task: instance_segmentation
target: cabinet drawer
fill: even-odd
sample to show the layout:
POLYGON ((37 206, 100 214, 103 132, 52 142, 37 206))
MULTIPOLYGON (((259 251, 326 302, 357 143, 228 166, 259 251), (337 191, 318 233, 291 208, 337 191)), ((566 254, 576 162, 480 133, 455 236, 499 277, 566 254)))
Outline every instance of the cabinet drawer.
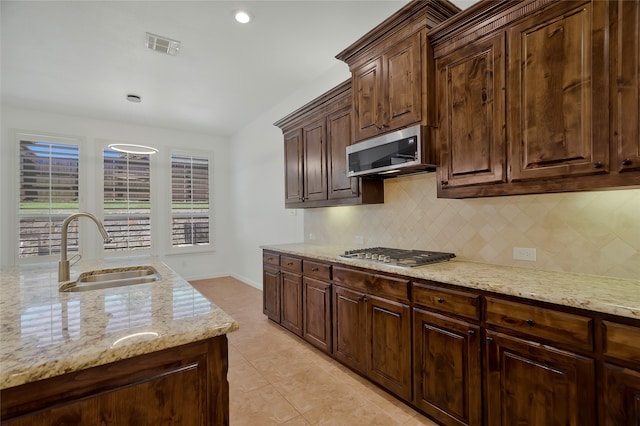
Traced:
POLYGON ((429 285, 417 283, 413 283, 412 290, 413 301, 425 307, 465 317, 476 320, 480 318, 480 296, 470 293, 445 289, 429 285))
POLYGON ((610 356, 637 363, 640 363, 640 327, 636 327, 607 321, 603 321, 604 341, 604 354, 610 356))
POLYGON ((593 351, 593 322, 591 318, 540 307, 538 307, 486 297, 486 323, 499 326, 554 342, 567 344, 589 351, 593 351))
POLYGON ((305 260, 303 262, 303 273, 304 275, 326 280, 331 280, 331 265, 305 260))
POLYGON ((349 288, 375 295, 385 296, 403 300, 408 302, 409 298, 409 282, 410 281, 377 274, 338 267, 333 267, 333 280, 337 283, 349 288))
POLYGON ((282 255, 281 258, 281 268, 289 271, 293 272, 302 273, 302 260, 298 258, 291 257, 282 255))
POLYGON ((268 264, 276 266, 280 266, 280 257, 278 254, 266 252, 264 253, 263 254, 263 264, 268 264))

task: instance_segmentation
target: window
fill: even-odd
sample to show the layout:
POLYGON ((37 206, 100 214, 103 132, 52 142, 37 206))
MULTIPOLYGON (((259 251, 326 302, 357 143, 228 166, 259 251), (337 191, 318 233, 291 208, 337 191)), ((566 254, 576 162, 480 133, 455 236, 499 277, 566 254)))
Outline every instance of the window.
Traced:
POLYGON ((150 160, 149 155, 140 155, 123 153, 106 147, 103 152, 104 170, 104 225, 113 241, 105 245, 105 251, 110 252, 130 250, 147 249, 151 248, 150 205, 150 160))
POLYGON ((172 247, 198 246, 211 245, 211 219, 209 199, 209 159, 205 157, 172 154, 171 159, 172 205, 171 211, 172 231, 172 247))
MULTIPOLYGON (((31 137, 34 135, 19 134, 20 187, 19 226, 19 258, 25 258, 51 255, 60 253, 62 223, 67 216, 79 210, 78 190, 79 186, 79 146, 75 144, 61 143, 50 141, 42 141, 40 137, 31 137)), ((68 252, 78 252, 78 233, 77 220, 69 225, 68 252)))

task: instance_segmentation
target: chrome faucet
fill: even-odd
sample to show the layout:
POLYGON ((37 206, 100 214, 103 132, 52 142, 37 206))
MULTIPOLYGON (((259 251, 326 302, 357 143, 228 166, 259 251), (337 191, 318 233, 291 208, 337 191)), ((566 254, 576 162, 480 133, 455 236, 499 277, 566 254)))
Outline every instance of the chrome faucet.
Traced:
POLYGON ((59 282, 70 281, 70 266, 67 253, 68 239, 68 227, 71 221, 80 217, 86 217, 92 219, 96 224, 104 239, 104 243, 108 243, 112 241, 111 237, 108 234, 102 223, 92 214, 84 212, 81 212, 72 214, 65 219, 62 226, 61 245, 61 258, 59 262, 58 277, 59 282))

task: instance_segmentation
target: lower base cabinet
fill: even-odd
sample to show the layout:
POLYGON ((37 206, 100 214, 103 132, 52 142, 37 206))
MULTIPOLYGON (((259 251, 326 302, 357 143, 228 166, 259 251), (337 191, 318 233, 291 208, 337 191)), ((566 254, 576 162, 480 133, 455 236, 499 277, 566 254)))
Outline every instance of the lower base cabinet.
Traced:
POLYGON ((366 374, 366 337, 365 333, 366 329, 366 307, 364 303, 364 295, 359 292, 352 291, 343 287, 338 286, 334 286, 333 303, 333 354, 336 359, 355 370, 363 374, 366 374))
POLYGON ((605 365, 604 378, 604 426, 632 425, 636 426, 640 425, 640 371, 637 371, 606 363, 605 365))
POLYGON ((229 387, 227 379, 228 357, 228 347, 226 334, 206 340, 131 358, 6 389, 0 391, 2 425, 13 426, 90 425, 118 426, 123 425, 174 425, 193 426, 229 424, 229 387))
POLYGON ((414 405, 446 426, 478 425, 482 424, 481 366, 481 352, 480 327, 460 320, 414 308, 414 405))
POLYGON ((282 281, 281 282, 281 325, 298 336, 302 336, 303 332, 302 295, 302 275, 285 272, 281 272, 282 281))
POLYGON ((498 333, 487 331, 485 348, 487 368, 485 395, 486 399, 486 424, 494 426, 533 425, 556 426, 585 426, 596 425, 595 366, 594 360, 580 355, 498 333))
POLYGON ((281 313, 280 304, 281 296, 280 273, 279 269, 270 267, 265 265, 263 269, 263 312, 268 318, 277 323, 280 323, 281 319, 281 313))
POLYGON ((304 339, 325 352, 330 353, 332 349, 331 304, 331 285, 330 283, 307 277, 303 277, 303 315, 304 339))

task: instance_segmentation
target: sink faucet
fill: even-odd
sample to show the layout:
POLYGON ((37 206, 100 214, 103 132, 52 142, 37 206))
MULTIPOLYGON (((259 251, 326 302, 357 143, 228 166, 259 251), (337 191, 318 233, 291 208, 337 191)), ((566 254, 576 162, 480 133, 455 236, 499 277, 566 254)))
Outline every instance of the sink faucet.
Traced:
POLYGON ((61 258, 59 262, 58 277, 59 282, 70 281, 70 267, 67 250, 68 232, 68 227, 71 221, 80 217, 86 217, 92 219, 96 224, 104 239, 104 243, 108 243, 112 241, 111 237, 108 234, 102 223, 92 214, 84 212, 81 212, 72 214, 65 219, 62 226, 61 245, 61 258))

